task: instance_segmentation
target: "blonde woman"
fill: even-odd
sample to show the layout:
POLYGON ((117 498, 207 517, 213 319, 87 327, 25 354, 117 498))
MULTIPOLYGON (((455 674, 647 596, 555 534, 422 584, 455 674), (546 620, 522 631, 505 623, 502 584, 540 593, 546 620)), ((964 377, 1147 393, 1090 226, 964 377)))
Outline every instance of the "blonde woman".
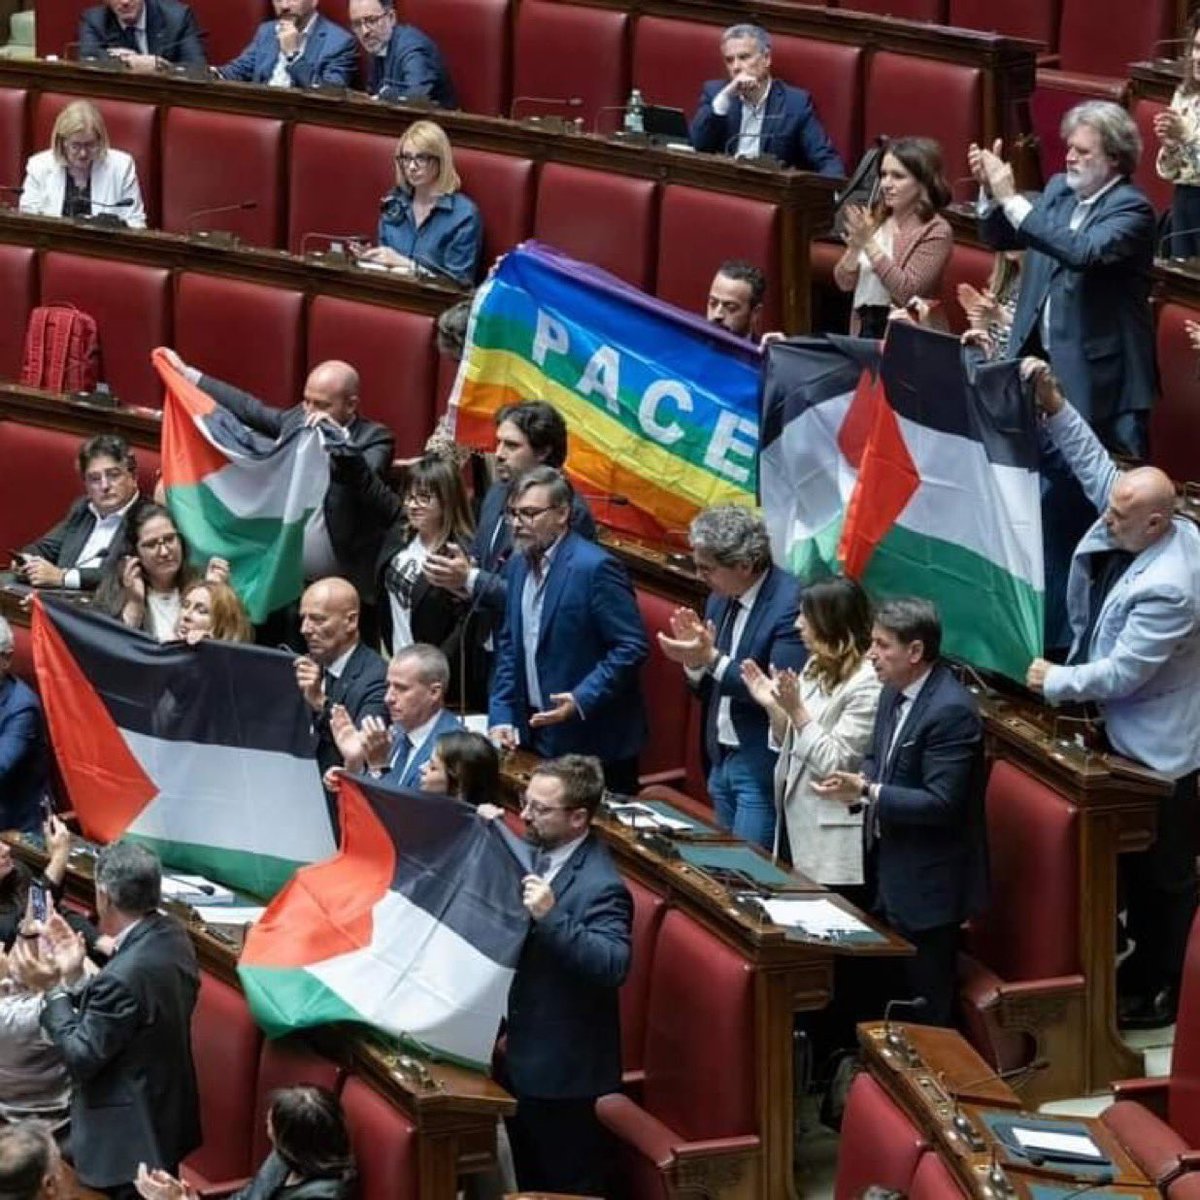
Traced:
POLYGON ((395 155, 397 185, 384 198, 377 237, 379 246, 359 252, 359 260, 406 272, 447 277, 464 286, 473 286, 478 274, 482 248, 482 223, 478 207, 460 191, 461 182, 454 165, 450 142, 442 128, 432 121, 417 121, 406 132, 395 155))
POLYGON ((769 676, 750 659, 743 664, 743 678, 753 698, 768 712, 772 742, 781 745, 775 776, 776 803, 786 821, 793 866, 809 877, 855 898, 863 882, 861 814, 853 814, 842 799, 819 795, 810 785, 838 770, 856 770, 869 744, 881 688, 867 653, 871 638, 871 607, 864 591, 854 580, 838 577, 811 583, 803 592, 797 629, 810 657, 800 674, 786 670, 769 676))
POLYGON ((77 100, 67 105, 58 115, 53 129, 50 149, 35 154, 28 160, 19 205, 20 211, 36 215, 74 217, 109 214, 120 218, 133 228, 145 228, 146 218, 135 166, 131 155, 110 147, 106 126, 99 111, 87 100, 77 100))
POLYGON ((878 200, 871 210, 850 204, 845 211, 845 252, 834 267, 834 280, 841 291, 853 291, 851 334, 875 339, 883 337, 891 310, 907 308, 913 300, 935 298, 940 294, 943 276, 953 248, 952 228, 940 213, 950 201, 950 190, 943 173, 941 150, 936 140, 908 136, 890 141, 882 158, 878 200))

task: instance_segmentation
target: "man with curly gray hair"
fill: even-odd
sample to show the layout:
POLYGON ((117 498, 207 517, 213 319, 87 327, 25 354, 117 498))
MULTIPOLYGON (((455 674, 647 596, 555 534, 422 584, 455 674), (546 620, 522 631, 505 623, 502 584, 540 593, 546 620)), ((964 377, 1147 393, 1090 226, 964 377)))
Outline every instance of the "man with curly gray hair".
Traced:
POLYGON ((800 586, 798 580, 773 564, 765 522, 755 511, 732 503, 703 510, 692 520, 689 537, 697 573, 711 589, 703 620, 692 609, 680 608, 672 614, 670 635, 660 632, 657 638, 665 656, 684 667, 691 687, 699 693, 704 708, 703 747, 708 766, 708 788, 719 824, 741 837, 769 849, 773 844, 776 820, 773 781, 776 753, 769 745, 766 711, 753 699, 743 678, 743 664, 752 658, 762 670, 799 670, 807 657, 797 631, 800 586))

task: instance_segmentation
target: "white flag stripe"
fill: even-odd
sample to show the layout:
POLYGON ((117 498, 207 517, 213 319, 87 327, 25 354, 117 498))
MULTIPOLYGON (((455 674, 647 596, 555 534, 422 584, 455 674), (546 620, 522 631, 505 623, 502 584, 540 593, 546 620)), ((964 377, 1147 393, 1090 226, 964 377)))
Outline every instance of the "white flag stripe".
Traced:
POLYGON ((122 737, 160 792, 130 825, 129 832, 153 838, 247 853, 259 853, 294 862, 316 862, 330 857, 336 849, 316 760, 237 746, 170 741, 121 728, 122 737))
POLYGON ((939 431, 898 416, 900 430, 921 479, 920 485, 896 523, 919 534, 967 548, 1042 592, 1044 588, 1044 559, 1042 554, 1040 480, 1038 472, 990 462, 980 441, 939 431), (997 521, 997 511, 1011 514, 1010 521, 997 521))
POLYGON ((447 1053, 478 1062, 489 1062, 514 972, 491 959, 400 893, 390 892, 372 908, 373 936, 370 946, 309 965, 305 969, 372 1025, 432 1044, 447 1053))
POLYGON ((228 465, 203 479, 202 483, 235 517, 279 520, 287 524, 299 521, 322 503, 328 486, 328 460, 317 429, 306 429, 300 434, 294 449, 296 464, 289 470, 264 470, 263 461, 236 453, 214 441, 202 419, 195 423, 202 436, 230 459, 228 465))

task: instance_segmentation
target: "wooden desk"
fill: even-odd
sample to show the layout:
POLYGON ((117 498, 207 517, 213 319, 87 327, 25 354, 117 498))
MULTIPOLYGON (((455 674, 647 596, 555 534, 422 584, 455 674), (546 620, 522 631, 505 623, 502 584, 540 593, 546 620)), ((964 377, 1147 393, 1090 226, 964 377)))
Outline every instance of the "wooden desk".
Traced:
MULTIPOLYGON (((925 1136, 968 1194, 981 1200, 1027 1199, 1036 1185, 1050 1185, 1070 1192, 1088 1185, 1069 1164, 1034 1164, 1010 1151, 993 1133, 985 1117, 996 1112, 1019 1114, 1022 1108, 1020 1097, 992 1072, 958 1033, 899 1024, 870 1023, 859 1026, 859 1041, 867 1069, 925 1136)), ((1112 1164, 1112 1193, 1132 1194, 1152 1200, 1158 1190, 1097 1118, 1062 1118, 1064 1122, 1083 1127, 1112 1164)), ((1053 1122, 1060 1119, 1029 1114, 1030 1120, 1053 1122)), ((1104 1194, 1107 1188, 1100 1185, 1088 1193, 1104 1194)))
MULTIPOLYGON (((600 815, 593 826, 607 845, 622 873, 646 885, 733 947, 753 966, 755 985, 755 1047, 756 1117, 763 1146, 763 1195, 774 1200, 793 1196, 794 1081, 793 1062, 793 1014, 823 1008, 833 1000, 833 965, 835 956, 891 957, 913 953, 906 941, 818 884, 794 872, 787 891, 823 897, 855 915, 878 933, 881 941, 862 947, 811 939, 768 922, 726 888, 672 854, 670 843, 641 835, 611 817, 600 815)), ((519 796, 537 759, 529 753, 508 754, 502 768, 509 804, 519 796)), ((745 845, 730 836, 723 838, 724 845, 745 845)))
MULTIPOLYGON (((487 1169, 495 1162, 495 1131, 498 1118, 515 1111, 515 1100, 488 1076, 448 1064, 425 1062, 410 1056, 397 1057, 354 1027, 332 1026, 312 1031, 304 1036, 318 1052, 363 1076, 379 1093, 403 1111, 418 1129, 419 1200, 456 1200, 460 1175, 487 1169)), ((227 928, 211 928, 203 925, 189 907, 168 902, 165 907, 186 924, 201 966, 230 985, 241 988, 235 969, 242 939, 227 928)), ((71 858, 65 885, 68 896, 90 909, 94 906, 93 857, 76 851, 71 858)), ((22 861, 39 871, 47 860, 44 851, 11 831, 0 835, 22 861)))

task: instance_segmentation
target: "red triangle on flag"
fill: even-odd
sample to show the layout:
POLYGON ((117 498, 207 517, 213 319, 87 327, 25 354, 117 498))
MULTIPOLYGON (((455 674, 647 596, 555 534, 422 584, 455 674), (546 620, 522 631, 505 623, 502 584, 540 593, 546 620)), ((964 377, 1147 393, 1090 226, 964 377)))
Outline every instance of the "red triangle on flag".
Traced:
POLYGON ((373 937, 373 908, 391 889, 397 867, 394 841, 354 782, 342 776, 338 792, 342 840, 338 855, 326 861, 301 868, 279 893, 247 936, 240 963, 248 967, 296 968, 367 948, 373 937))
POLYGON ((843 453, 854 462, 842 438, 853 439, 861 437, 861 427, 847 431, 850 418, 859 407, 857 418, 860 423, 865 412, 871 412, 870 432, 861 450, 858 477, 847 508, 837 554, 847 576, 861 579, 876 548, 894 524, 920 485, 920 475, 907 447, 897 418, 887 399, 882 377, 868 382, 868 374, 864 372, 839 437, 843 453))
POLYGON ((39 598, 34 599, 31 641, 38 684, 57 760, 84 837, 103 843, 117 839, 158 794, 158 790, 124 740, 113 717, 72 654, 39 598))
POLYGON ((855 391, 837 434, 837 443, 844 457, 856 470, 860 467, 863 455, 874 423, 877 405, 886 405, 881 380, 865 368, 859 378, 855 391))

